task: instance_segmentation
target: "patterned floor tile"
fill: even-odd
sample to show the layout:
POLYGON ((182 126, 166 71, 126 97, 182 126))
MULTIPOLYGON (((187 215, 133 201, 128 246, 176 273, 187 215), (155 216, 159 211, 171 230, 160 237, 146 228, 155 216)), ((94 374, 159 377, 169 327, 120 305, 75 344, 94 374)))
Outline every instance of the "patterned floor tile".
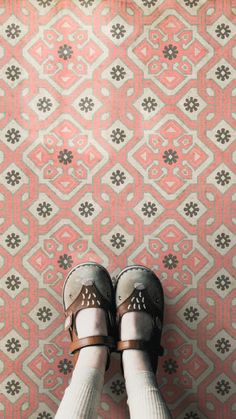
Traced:
MULTIPOLYGON (((235 75, 234 50, 235 34, 234 1, 180 0, 63 0, 30 0, 26 2, 1 2, 1 41, 0 120, 1 134, 0 157, 0 217, 1 319, 2 325, 0 370, 2 374, 0 416, 8 418, 52 419, 70 379, 73 367, 68 350, 69 337, 63 332, 62 293, 63 281, 71 267, 86 261, 97 261, 109 269, 114 285, 118 272, 128 264, 139 263, 153 268, 163 284, 166 301, 163 337, 164 355, 159 361, 157 378, 164 397, 174 417, 178 419, 232 419, 235 415, 235 201, 235 75)), ((126 393, 118 356, 114 356, 114 361, 106 377, 99 410, 99 418, 128 418, 126 393)))

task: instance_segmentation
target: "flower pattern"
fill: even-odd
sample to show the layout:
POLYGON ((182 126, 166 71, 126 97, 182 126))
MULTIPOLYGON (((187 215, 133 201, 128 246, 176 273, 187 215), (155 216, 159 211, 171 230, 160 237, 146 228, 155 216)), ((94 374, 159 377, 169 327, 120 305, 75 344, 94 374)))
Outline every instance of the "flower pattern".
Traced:
POLYGON ((91 7, 94 2, 94 0, 79 0, 79 2, 81 5, 82 6, 86 8, 88 8, 90 5, 91 7))
POLYGON ((149 8, 156 5, 157 1, 158 0, 142 0, 144 6, 147 6, 149 8))
POLYGON ((63 59, 63 60, 67 60, 71 58, 73 53, 72 47, 68 45, 64 44, 65 45, 60 46, 58 50, 58 53, 59 57, 63 59))
POLYGON ((73 365, 71 361, 67 359, 64 359, 59 362, 58 367, 59 371, 65 375, 69 374, 72 370, 73 369, 73 365))
POLYGON ((197 215, 199 211, 199 207, 198 204, 191 201, 188 204, 187 202, 184 208, 185 215, 191 218, 197 215))
POLYGON ((39 320, 40 321, 44 323, 51 320, 52 314, 52 313, 51 309, 45 306, 38 308, 37 316, 39 320))
POLYGON ((178 260, 176 256, 171 254, 169 254, 165 256, 163 260, 164 267, 170 270, 171 270, 177 267, 178 263, 178 260))
POLYGON ((82 97, 79 103, 79 106, 81 111, 87 113, 92 111, 94 106, 93 100, 91 98, 87 97, 83 98, 82 97))
POLYGON ((229 79, 229 78, 231 74, 230 69, 229 71, 229 67, 227 67, 224 65, 219 66, 221 67, 217 67, 217 69, 215 73, 217 77, 217 79, 221 79, 219 80, 224 81, 228 79, 229 79))
POLYGON ((113 234, 111 239, 110 241, 112 245, 112 247, 115 247, 117 249, 123 248, 125 246, 126 240, 124 235, 119 233, 115 233, 117 234, 113 234))
POLYGON ((123 80, 126 74, 125 70, 124 69, 124 68, 119 65, 115 65, 117 66, 113 67, 110 73, 111 77, 117 81, 123 80))
POLYGON ((12 186, 18 185, 20 182, 21 178, 20 173, 16 171, 14 169, 7 173, 7 174, 5 178, 8 181, 6 182, 12 186))
POLYGON ((164 57, 168 59, 168 60, 172 60, 176 58, 178 54, 178 50, 176 46, 171 44, 170 44, 166 46, 165 45, 163 52, 164 57))
POLYGON ((123 394, 125 391, 125 386, 124 382, 118 379, 118 380, 113 381, 110 387, 112 392, 113 393, 117 395, 123 394))
POLYGON ((14 291, 20 288, 21 282, 19 277, 13 274, 10 276, 8 276, 5 282, 6 285, 8 289, 12 290, 13 291, 14 291))
POLYGON ((228 171, 227 173, 225 170, 221 170, 219 173, 218 171, 215 177, 216 182, 217 180, 217 184, 221 184, 219 185, 224 186, 230 183, 231 177, 228 171))
POLYGON ((79 210, 80 214, 86 218, 92 216, 94 211, 95 211, 93 204, 88 202, 89 201, 86 201, 80 205, 79 210))
POLYGON ((200 106, 198 101, 195 97, 194 99, 192 96, 188 98, 187 97, 185 102, 184 105, 185 109, 191 113, 192 113, 198 110, 199 105, 200 106))
POLYGON ((230 26, 224 23, 221 24, 218 24, 216 29, 215 32, 218 38, 224 39, 229 37, 231 32, 230 28, 228 27, 230 26))
POLYGON ((143 215, 148 217, 149 218, 156 215, 157 211, 157 207, 156 204, 149 201, 144 203, 142 209, 143 215))
POLYGON ((227 276, 223 274, 222 275, 217 277, 215 281, 215 282, 217 289, 222 290, 220 291, 224 291, 228 289, 229 289, 229 288, 231 284, 230 278, 227 276))
POLYGON ((224 379, 220 380, 219 380, 216 385, 215 388, 218 394, 222 395, 223 396, 229 393, 231 389, 231 386, 229 382, 224 379))
POLYGON ((7 26, 6 32, 7 36, 8 37, 12 39, 15 39, 19 37, 21 32, 20 26, 14 23, 11 23, 13 24, 7 26))
POLYGON ((21 345, 19 339, 15 339, 14 337, 12 338, 7 340, 7 344, 6 342, 5 346, 8 352, 11 352, 13 354, 20 351, 21 345))
POLYGON ((112 130, 111 138, 114 143, 119 144, 125 141, 126 135, 124 131, 119 128, 116 128, 118 129, 112 130))
POLYGON ((44 201, 45 202, 39 203, 39 204, 37 208, 38 215, 44 218, 45 218, 51 215, 52 209, 52 208, 51 204, 48 203, 44 201))
POLYGON ((113 37, 117 39, 123 38, 125 35, 126 31, 124 25, 118 23, 114 25, 112 25, 112 28, 110 32, 111 32, 112 36, 113 37))
POLYGON ((184 0, 185 4, 191 8, 193 8, 193 7, 198 5, 199 1, 200 0, 184 0))
POLYGON ((53 419, 51 414, 45 411, 41 412, 40 412, 37 417, 37 419, 53 419))
POLYGON ((166 359, 163 365, 164 371, 169 374, 172 374, 177 372, 178 366, 178 365, 176 361, 172 359, 168 359, 167 361, 166 359))
POLYGON ((7 141, 8 142, 12 144, 18 143, 19 142, 21 138, 20 131, 14 128, 13 128, 9 130, 8 130, 5 136, 5 137, 7 141))
POLYGON ((20 246, 21 241, 20 236, 14 233, 12 233, 6 236, 8 237, 5 240, 5 241, 8 247, 12 248, 13 249, 14 249, 20 246))
POLYGON ((10 381, 8 381, 5 387, 6 390, 8 394, 12 395, 10 396, 15 396, 17 393, 18 395, 21 389, 21 386, 19 382, 13 379, 10 381))
POLYGON ((170 165, 174 164, 178 161, 178 157, 179 158, 177 153, 176 150, 171 149, 165 150, 163 157, 164 162, 170 165))
POLYGON ((6 74, 7 78, 8 79, 12 81, 18 80, 20 78, 21 72, 20 68, 15 66, 16 65, 11 65, 13 66, 8 67, 5 74, 6 74))
POLYGON ((225 249, 225 248, 230 246, 231 240, 229 236, 230 235, 228 235, 224 233, 220 233, 222 234, 218 234, 216 239, 215 240, 217 247, 220 247, 221 249, 225 249))
POLYGON ((39 5, 44 7, 45 8, 48 6, 50 6, 53 0, 37 0, 37 1, 39 5))
POLYGON ((42 97, 44 98, 39 98, 38 103, 37 101, 37 106, 39 110, 40 111, 44 113, 47 112, 49 112, 53 105, 51 99, 46 97, 42 97))
POLYGON ((228 143, 230 141, 231 137, 230 133, 228 132, 230 131, 224 128, 220 129, 218 129, 216 134, 215 136, 216 140, 222 144, 228 143))
POLYGON ((125 172, 123 172, 118 169, 116 171, 112 172, 112 174, 110 178, 112 182, 112 184, 115 184, 116 186, 120 186, 122 183, 123 185, 126 179, 126 177, 124 173, 125 172))
POLYGON ((145 112, 146 111, 149 113, 155 111, 155 109, 157 106, 157 101, 153 98, 151 98, 150 96, 146 98, 145 97, 142 103, 142 106, 145 112))
POLYGON ((217 339, 217 341, 215 345, 216 348, 218 352, 222 353, 223 354, 227 353, 227 351, 228 353, 231 347, 230 341, 229 340, 222 337, 223 338, 217 339))
POLYGON ((64 164, 65 165, 66 165, 72 162, 73 158, 73 155, 71 151, 66 149, 59 151, 58 158, 59 162, 64 164))
POLYGON ((185 319, 191 323, 193 323, 193 322, 198 320, 198 318, 200 315, 200 314, 197 308, 196 308, 192 306, 189 307, 185 309, 187 310, 184 311, 184 315, 185 319))
MULTIPOLYGON (((4 362, 3 401, 2 412, 11 418, 13 404, 22 415, 38 419, 52 419, 62 394, 72 373, 72 360, 58 343, 64 339, 58 327, 58 312, 63 282, 72 267, 87 260, 99 261, 115 274, 126 265, 143 263, 156 270, 163 286, 170 315, 165 317, 166 334, 162 339, 172 339, 179 347, 166 347, 166 355, 159 365, 160 380, 164 378, 167 395, 170 390, 172 416, 184 419, 208 418, 216 412, 222 417, 226 405, 229 417, 233 416, 232 405, 233 390, 232 377, 234 343, 232 335, 232 294, 235 284, 233 273, 234 241, 232 222, 234 175, 233 170, 235 137, 231 110, 235 100, 233 88, 233 40, 234 32, 233 11, 226 0, 218 0, 225 7, 206 0, 177 0, 175 9, 170 2, 162 0, 96 0, 75 0, 62 2, 55 0, 12 1, 15 6, 6 6, 2 15, 2 69, 1 144, 0 159, 2 187, 0 192, 1 256, 3 301, 6 312, 2 347, 4 362), (213 313, 222 305, 228 313, 211 327, 213 313), (211 404, 198 403, 197 397, 202 387, 209 393, 211 404), (37 379, 29 366, 37 369, 38 360, 48 366, 37 379), (33 403, 25 404, 28 392, 41 396, 33 403), (213 356, 218 366, 217 375, 210 367, 213 356), (192 369, 193 363, 202 359, 198 372, 192 369), (40 380, 50 397, 40 392, 40 380), (178 385, 183 389, 179 404, 178 385), (41 352, 34 351, 36 342, 41 352), (19 368, 14 370, 15 359, 19 368), (170 324, 175 317, 177 324, 170 324), (54 368, 54 376, 48 374, 54 368)), ((116 408, 123 415, 125 388, 123 377, 111 374, 101 415, 116 416, 116 408)))
POLYGON ((61 269, 62 268, 65 270, 69 268, 73 265, 73 261, 71 256, 69 256, 66 254, 62 255, 64 256, 61 255, 58 260, 58 263, 61 269))

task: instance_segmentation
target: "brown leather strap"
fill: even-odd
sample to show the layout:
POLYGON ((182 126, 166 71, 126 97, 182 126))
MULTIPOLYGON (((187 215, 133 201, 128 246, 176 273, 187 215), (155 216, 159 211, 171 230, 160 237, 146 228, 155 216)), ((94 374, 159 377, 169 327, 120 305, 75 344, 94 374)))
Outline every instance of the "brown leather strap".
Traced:
MULTIPOLYGON (((74 365, 75 366, 79 357, 80 351, 78 350, 76 351, 72 354, 70 355, 73 355, 72 361, 74 365)), ((107 348, 107 360, 105 369, 108 370, 110 363, 110 351, 109 347, 105 347, 107 348)))
POLYGON ((147 340, 146 342, 142 340, 127 340, 125 341, 118 341, 117 344, 117 349, 118 351, 122 351, 126 349, 132 349, 145 350, 147 346, 147 340))
POLYGON ((128 349, 134 349, 141 350, 149 352, 154 352, 158 354, 158 355, 162 355, 163 353, 163 349, 159 344, 158 346, 154 345, 152 341, 138 340, 128 340, 124 341, 118 341, 117 344, 117 351, 122 351, 128 349))
POLYGON ((70 346, 70 353, 72 354, 84 347, 98 345, 102 345, 110 347, 108 348, 115 347, 115 342, 113 337, 109 336, 102 336, 98 335, 100 336, 91 336, 83 338, 80 339, 76 336, 70 346))

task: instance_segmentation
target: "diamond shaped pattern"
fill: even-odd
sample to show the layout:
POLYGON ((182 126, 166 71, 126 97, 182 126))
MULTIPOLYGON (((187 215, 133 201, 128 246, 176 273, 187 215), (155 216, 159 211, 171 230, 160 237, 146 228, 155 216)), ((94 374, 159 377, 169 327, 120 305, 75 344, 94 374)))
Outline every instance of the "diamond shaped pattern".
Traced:
MULTIPOLYGON (((159 360, 158 381, 172 415, 175 419, 232 419, 235 413, 234 381, 235 316, 234 312, 235 284, 235 179, 234 88, 235 73, 234 56, 235 27, 232 2, 220 0, 213 2, 205 0, 109 0, 65 0, 58 5, 55 0, 30 0, 26 2, 2 2, 0 19, 2 40, 0 51, 1 60, 0 115, 1 136, 0 155, 0 220, 1 238, 0 245, 2 334, 1 338, 2 416, 8 418, 52 419, 70 378, 60 372, 58 366, 61 360, 69 359, 68 350, 69 337, 63 332, 62 291, 64 279, 71 268, 80 262, 95 261, 104 265, 114 277, 127 265, 139 263, 154 269, 162 282, 165 294, 165 325, 162 341, 166 354, 159 360)), ((100 419, 128 417, 124 382, 119 370, 119 356, 113 354, 114 360, 106 377, 98 415, 100 419)))

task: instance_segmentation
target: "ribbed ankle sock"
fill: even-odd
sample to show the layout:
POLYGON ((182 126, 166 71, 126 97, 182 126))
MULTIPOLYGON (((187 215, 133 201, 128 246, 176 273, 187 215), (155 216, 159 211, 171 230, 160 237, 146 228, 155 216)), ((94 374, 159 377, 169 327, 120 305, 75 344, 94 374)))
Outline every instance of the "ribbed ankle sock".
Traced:
POLYGON ((66 390, 56 415, 54 419, 63 419, 67 418, 74 419, 93 419, 97 418, 97 411, 99 404, 104 381, 104 376, 103 372, 97 369, 83 366, 79 366, 76 364, 70 384, 66 390))
POLYGON ((129 407, 131 419, 141 419, 145 418, 152 419, 171 419, 171 416, 164 400, 158 388, 155 376, 152 371, 146 371, 140 370, 130 374, 126 376, 126 386, 128 398, 127 402, 129 407))

